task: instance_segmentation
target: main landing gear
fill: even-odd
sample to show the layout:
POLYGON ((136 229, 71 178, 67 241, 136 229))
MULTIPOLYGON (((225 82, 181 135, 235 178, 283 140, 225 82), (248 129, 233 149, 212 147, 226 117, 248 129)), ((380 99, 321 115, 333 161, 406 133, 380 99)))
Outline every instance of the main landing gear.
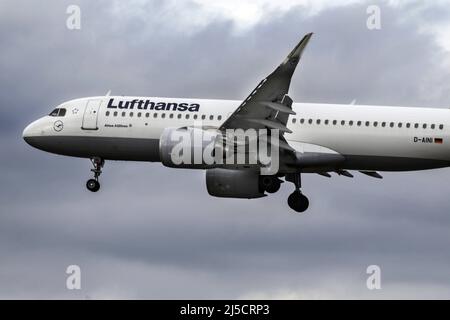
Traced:
POLYGON ((286 175, 286 180, 295 184, 295 190, 288 198, 288 203, 289 207, 297 212, 301 213, 307 210, 309 206, 309 201, 307 197, 301 193, 300 189, 301 187, 301 177, 300 173, 292 173, 294 174, 290 174, 286 175))
POLYGON ((90 159, 94 167, 94 168, 90 170, 94 173, 94 179, 90 179, 86 182, 86 186, 89 191, 93 192, 97 192, 100 188, 100 184, 98 180, 100 179, 98 179, 102 172, 102 170, 101 170, 104 165, 104 160, 98 157, 94 157, 90 159))

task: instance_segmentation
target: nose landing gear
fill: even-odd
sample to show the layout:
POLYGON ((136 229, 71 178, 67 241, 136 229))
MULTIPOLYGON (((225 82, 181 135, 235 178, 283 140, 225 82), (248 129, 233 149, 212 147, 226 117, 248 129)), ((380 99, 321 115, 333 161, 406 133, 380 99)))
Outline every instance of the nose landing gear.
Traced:
POLYGON ((90 170, 94 173, 94 179, 90 179, 86 182, 86 186, 89 191, 93 192, 97 192, 100 188, 100 184, 98 180, 100 179, 98 179, 102 172, 102 170, 101 170, 104 165, 104 160, 98 157, 94 157, 90 159, 94 167, 94 168, 90 170))
POLYGON ((295 174, 290 174, 286 176, 286 180, 291 182, 294 183, 295 187, 295 191, 288 197, 288 204, 290 208, 297 212, 301 213, 307 210, 309 206, 309 201, 307 197, 301 193, 300 189, 301 187, 301 178, 300 173, 293 173, 295 174))
POLYGON ((89 179, 86 183, 86 186, 89 191, 93 192, 97 192, 100 188, 100 182, 99 184, 98 180, 93 179, 89 179))

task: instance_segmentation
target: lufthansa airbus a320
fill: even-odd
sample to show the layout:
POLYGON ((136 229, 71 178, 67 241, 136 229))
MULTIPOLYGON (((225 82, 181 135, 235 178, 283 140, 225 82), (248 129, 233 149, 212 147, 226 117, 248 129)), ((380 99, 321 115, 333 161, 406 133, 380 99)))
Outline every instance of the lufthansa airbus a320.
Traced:
MULTIPOLYGON (((61 103, 49 114, 28 125, 23 132, 23 138, 30 145, 41 150, 57 154, 90 159, 93 165, 93 178, 88 180, 86 186, 92 193, 100 189, 99 177, 106 160, 160 162, 164 165, 175 168, 202 169, 206 171, 206 182, 208 193, 213 196, 235 198, 259 198, 278 191, 282 182, 287 181, 294 184, 293 192, 288 198, 289 207, 298 212, 303 212, 309 207, 309 200, 301 191, 301 174, 314 173, 329 177, 331 172, 352 178, 351 169, 374 178, 382 178, 379 171, 410 171, 446 167, 450 165, 449 132, 450 109, 351 105, 294 103, 288 95, 292 75, 312 34, 307 34, 272 73, 262 80, 244 101, 114 96, 109 95, 77 99, 61 103), (238 150, 237 142, 228 140, 227 131, 232 130, 246 130, 250 129, 277 132, 276 146, 278 161, 277 171, 270 174, 261 174, 261 163, 254 165, 235 163, 178 163, 173 160, 173 149, 176 145, 173 139, 173 133, 196 131, 214 132, 214 142, 223 146, 225 141, 233 149, 238 150)), ((271 146, 273 140, 266 137, 266 141, 271 146)))

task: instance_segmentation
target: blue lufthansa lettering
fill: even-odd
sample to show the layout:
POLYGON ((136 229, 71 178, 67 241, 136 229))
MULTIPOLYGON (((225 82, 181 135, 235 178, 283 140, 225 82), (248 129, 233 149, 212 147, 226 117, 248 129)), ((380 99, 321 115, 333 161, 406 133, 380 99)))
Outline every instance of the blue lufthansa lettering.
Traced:
POLYGON ((120 100, 115 103, 114 98, 111 98, 108 103, 107 108, 112 109, 134 109, 135 107, 140 110, 147 110, 170 111, 179 111, 198 112, 200 108, 200 104, 196 103, 188 103, 162 102, 154 102, 150 100, 140 100, 136 99, 128 100, 120 100))

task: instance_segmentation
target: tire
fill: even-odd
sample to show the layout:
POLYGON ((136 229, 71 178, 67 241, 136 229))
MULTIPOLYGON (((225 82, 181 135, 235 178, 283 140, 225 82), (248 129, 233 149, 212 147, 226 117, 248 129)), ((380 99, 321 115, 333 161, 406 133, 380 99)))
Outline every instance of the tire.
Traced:
POLYGON ((270 193, 270 194, 275 193, 280 190, 281 184, 281 180, 275 176, 262 176, 260 179, 260 190, 270 193))
POLYGON ((100 184, 97 180, 93 179, 89 179, 86 183, 86 186, 89 191, 93 192, 97 192, 100 188, 100 184))
POLYGON ((281 186, 281 183, 277 181, 275 181, 264 189, 266 190, 264 191, 268 191, 267 192, 272 194, 273 193, 274 193, 278 192, 281 186))
POLYGON ((300 191, 294 191, 288 198, 288 203, 289 207, 295 211, 300 213, 304 212, 308 209, 309 205, 309 201, 307 197, 303 195, 300 191))

